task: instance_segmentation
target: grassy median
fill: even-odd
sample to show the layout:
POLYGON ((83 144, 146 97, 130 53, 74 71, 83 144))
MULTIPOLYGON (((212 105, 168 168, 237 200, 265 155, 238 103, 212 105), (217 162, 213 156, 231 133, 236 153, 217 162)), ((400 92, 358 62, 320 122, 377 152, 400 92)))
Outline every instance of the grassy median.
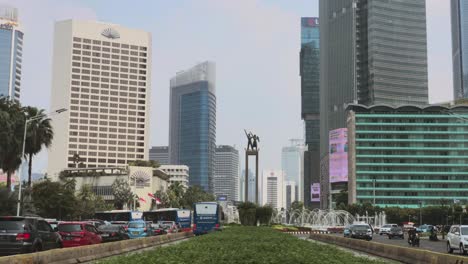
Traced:
POLYGON ((120 263, 155 263, 160 264, 169 263, 174 264, 182 263, 199 264, 246 263, 278 263, 282 264, 295 263, 357 263, 361 264, 374 263, 383 263, 353 256, 351 253, 344 252, 328 245, 322 245, 299 239, 293 236, 276 231, 271 228, 263 227, 229 227, 223 231, 201 236, 195 237, 176 245, 160 248, 150 251, 135 254, 123 257, 115 257, 97 263, 115 264, 120 263))

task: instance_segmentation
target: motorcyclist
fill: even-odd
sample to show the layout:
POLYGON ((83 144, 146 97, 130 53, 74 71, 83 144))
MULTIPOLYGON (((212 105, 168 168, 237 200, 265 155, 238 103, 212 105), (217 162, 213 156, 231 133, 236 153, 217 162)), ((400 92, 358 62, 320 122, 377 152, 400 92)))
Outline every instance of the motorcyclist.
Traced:
POLYGON ((436 228, 434 227, 430 229, 430 235, 429 239, 432 241, 438 241, 437 232, 436 228))
POLYGON ((415 245, 417 242, 417 233, 415 228, 412 228, 408 230, 408 244, 411 245, 415 245))

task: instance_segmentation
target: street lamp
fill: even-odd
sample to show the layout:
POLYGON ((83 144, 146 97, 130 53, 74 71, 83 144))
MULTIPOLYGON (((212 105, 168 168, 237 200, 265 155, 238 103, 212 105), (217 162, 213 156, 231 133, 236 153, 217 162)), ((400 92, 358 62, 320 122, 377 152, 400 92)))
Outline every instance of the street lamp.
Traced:
POLYGON ((420 201, 418 202, 420 210, 419 211, 419 217, 420 227, 422 224, 422 201, 420 201))
MULTIPOLYGON (((26 118, 24 128, 23 142, 21 159, 24 159, 23 158, 25 154, 25 147, 27 130, 27 126, 29 122, 40 119, 40 118, 47 117, 61 113, 67 111, 67 109, 66 108, 62 108, 57 110, 56 110, 47 114, 38 115, 30 118, 26 118)), ((22 161, 18 171, 19 185, 19 189, 17 207, 17 216, 20 216, 21 203, 22 183, 21 178, 23 163, 22 165, 22 161)))

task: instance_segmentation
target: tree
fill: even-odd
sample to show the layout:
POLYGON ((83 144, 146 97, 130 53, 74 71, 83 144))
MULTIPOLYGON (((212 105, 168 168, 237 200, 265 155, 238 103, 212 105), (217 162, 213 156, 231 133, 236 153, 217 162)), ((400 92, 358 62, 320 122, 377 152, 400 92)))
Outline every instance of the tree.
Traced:
POLYGON ((147 167, 157 168, 161 165, 156 161, 152 160, 147 161, 145 160, 134 160, 136 161, 131 161, 127 164, 130 166, 147 167))
POLYGON ((48 148, 51 146, 54 134, 52 128, 51 119, 46 116, 43 109, 38 109, 34 107, 28 107, 30 106, 24 108, 25 114, 27 118, 36 117, 40 117, 28 123, 26 139, 25 150, 25 155, 28 159, 29 163, 28 170, 28 187, 32 186, 31 185, 32 163, 33 156, 37 154, 41 151, 43 147, 48 148))
POLYGON ((339 194, 336 197, 336 203, 339 207, 339 205, 344 205, 345 207, 348 203, 348 191, 346 190, 341 190, 339 194))
POLYGON ((304 204, 303 202, 299 201, 294 201, 291 205, 291 209, 293 210, 297 210, 302 211, 304 204))
POLYGON ((210 194, 206 192, 198 186, 190 186, 185 192, 181 201, 181 206, 185 208, 192 209, 194 203, 201 202, 214 201, 216 200, 214 196, 215 195, 210 194))
POLYGON ((128 181, 122 178, 117 178, 112 185, 112 190, 114 197, 114 204, 117 209, 122 209, 124 205, 128 205, 128 203, 131 203, 133 198, 133 194, 129 185, 128 181))
POLYGON ((170 206, 170 207, 174 208, 178 208, 181 206, 181 202, 183 198, 185 191, 185 189, 183 185, 179 182, 173 182, 169 187, 167 191, 167 195, 169 200, 170 206))
POLYGON ((11 176, 18 168, 21 164, 22 143, 23 139, 24 131, 25 118, 23 110, 19 104, 11 100, 3 98, 0 101, 0 167, 7 175, 7 189, 11 190, 11 176))
POLYGON ((15 215, 16 213, 16 208, 17 194, 13 192, 12 193, 9 189, 1 188, 0 191, 0 204, 1 202, 0 211, 0 215, 15 215))
POLYGON ((32 201, 37 213, 41 216, 46 218, 69 219, 73 218, 77 202, 74 194, 74 190, 70 189, 69 186, 61 182, 53 182, 49 180, 45 180, 33 185, 32 190, 32 201))
POLYGON ((80 189, 77 195, 78 206, 76 207, 77 211, 77 216, 83 219, 94 217, 93 216, 96 211, 103 211, 108 210, 113 208, 107 205, 101 196, 97 196, 93 191, 91 185, 85 183, 80 189))
MULTIPOLYGON (((159 208, 166 208, 170 207, 170 203, 169 198, 166 192, 159 190, 154 193, 154 196, 160 200, 160 204, 156 206, 159 208)), ((152 201, 151 208, 153 208, 157 205, 156 204, 155 200, 151 199, 152 201)))

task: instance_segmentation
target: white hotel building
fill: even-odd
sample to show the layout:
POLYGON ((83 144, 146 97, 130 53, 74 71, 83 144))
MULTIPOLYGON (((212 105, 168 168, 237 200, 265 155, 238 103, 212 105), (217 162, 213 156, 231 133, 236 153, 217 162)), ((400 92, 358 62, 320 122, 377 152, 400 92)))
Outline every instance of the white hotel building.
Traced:
POLYGON ((151 61, 151 34, 141 30, 127 28, 119 25, 93 21, 66 20, 57 22, 55 26, 51 110, 67 107, 68 111, 53 118, 53 125, 55 133, 53 144, 49 151, 48 175, 55 180, 59 172, 66 168, 83 167, 108 167, 123 166, 133 160, 148 160, 151 61), (77 166, 73 161, 74 153, 81 157, 77 166))

